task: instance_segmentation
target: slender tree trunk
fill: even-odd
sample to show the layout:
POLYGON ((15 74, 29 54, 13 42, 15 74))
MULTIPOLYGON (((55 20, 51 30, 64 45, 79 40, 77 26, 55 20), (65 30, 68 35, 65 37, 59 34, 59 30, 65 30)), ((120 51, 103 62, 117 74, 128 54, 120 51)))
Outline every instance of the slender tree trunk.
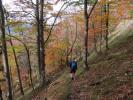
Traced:
MULTIPOLYGON (((19 65, 17 59, 16 52, 14 48, 13 43, 11 38, 11 36, 9 42, 10 40, 10 45, 11 45, 14 57, 17 70, 18 77, 20 88, 21 94, 24 95, 24 93, 21 79, 20 70, 19 65)), ((10 29, 8 25, 8 29, 9 35, 11 35, 10 29)), ((7 20, 7 19, 6 18, 6 20, 7 20)))
POLYGON ((95 43, 97 43, 95 30, 94 24, 93 22, 92 26, 94 33, 94 39, 93 37, 94 43, 94 50, 96 54, 98 54, 97 49, 97 44, 95 43))
POLYGON ((43 16, 44 18, 43 14, 44 16, 43 12, 44 13, 43 11, 44 7, 44 0, 40 0, 41 7, 40 8, 40 52, 41 56, 40 54, 41 58, 41 69, 42 81, 44 85, 45 83, 45 51, 44 47, 45 49, 44 44, 44 24, 43 26, 44 22, 43 16))
MULTIPOLYGON (((73 42, 72 43, 71 52, 70 50, 71 55, 71 59, 73 59, 74 56, 75 58, 75 55, 74 55, 76 51, 73 50, 75 44, 77 39, 77 33, 78 35, 77 28, 77 21, 75 24, 76 28, 75 26, 75 31, 76 29, 75 34, 76 34, 73 42)), ((71 41, 73 39, 72 32, 71 33, 71 41)))
POLYGON ((88 68, 88 15, 87 10, 88 6, 87 8, 88 1, 87 3, 88 0, 84 0, 84 13, 85 27, 85 31, 84 44, 84 65, 87 70, 88 68))
MULTIPOLYGON (((69 49, 67 53, 66 54, 68 59, 68 57, 71 53, 71 60, 72 58, 72 51, 77 39, 77 21, 76 23, 76 30, 75 34, 76 34, 73 42, 72 43, 70 50, 69 49)), ((71 33, 72 33, 72 32, 71 31, 71 33)))
POLYGON ((103 21, 102 14, 102 6, 101 8, 101 16, 100 14, 101 18, 101 26, 100 39, 100 55, 102 52, 102 37, 103 39, 102 35, 103 29, 102 30, 103 26, 102 28, 103 21))
POLYGON ((2 0, 0 0, 0 6, 1 20, 1 26, 2 38, 2 42, 3 50, 5 65, 5 71, 7 72, 5 72, 7 80, 8 86, 9 95, 8 98, 9 100, 13 100, 12 91, 11 79, 10 75, 9 66, 8 59, 7 48, 5 36, 5 20, 4 13, 3 9, 2 0))
POLYGON ((98 54, 97 49, 97 42, 96 37, 94 32, 94 50, 96 54, 98 54))
POLYGON ((13 76, 11 71, 11 67, 9 67, 11 79, 12 91, 12 95, 14 98, 14 93, 13 80, 13 76))
MULTIPOLYGON (((69 51, 69 46, 67 44, 66 55, 65 60, 66 66, 70 66, 68 64, 70 59, 68 54, 67 54, 69 51)), ((67 43, 69 43, 69 34, 67 34, 69 30, 68 31, 68 27, 67 25, 66 34, 65 33, 66 37, 65 35, 67 43)))
POLYGON ((41 73, 41 65, 40 52, 40 27, 39 14, 40 16, 39 9, 39 0, 36 0, 36 18, 37 32, 37 47, 38 51, 37 49, 38 55, 38 63, 39 75, 40 83, 42 78, 41 73))
MULTIPOLYGON (((79 23, 75 22, 75 31, 76 35, 75 40, 76 38, 75 42, 75 44, 78 37, 78 24, 79 23)), ((75 51, 74 50, 75 53, 76 58, 78 55, 76 48, 75 51)))
MULTIPOLYGON (((70 49, 71 60, 72 58, 73 60, 73 47, 70 49)), ((71 32, 71 40, 73 40, 72 31, 71 32)), ((70 43, 73 45, 73 41, 70 43)))
POLYGON ((34 88, 32 76, 32 70, 31 66, 30 57, 29 49, 27 47, 25 48, 27 53, 28 62, 29 66, 28 64, 29 68, 29 72, 30 82, 32 83, 30 83, 32 87, 33 91, 34 89, 34 88))
MULTIPOLYGON (((105 36, 106 44, 106 50, 109 50, 108 41, 109 28, 109 3, 107 2, 106 6, 105 4, 105 8, 106 20, 106 32, 105 36)), ((107 0, 107 1, 108 1, 109 0, 107 0)))
MULTIPOLYGON (((32 68, 30 58, 30 54, 29 49, 25 44, 25 48, 27 55, 28 61, 28 65, 29 69, 28 72, 30 80, 30 84, 31 84, 33 91, 34 89, 34 88, 32 76, 32 68)), ((26 38, 24 37, 24 33, 22 29, 21 31, 23 38, 23 43, 27 44, 26 43, 26 38)))
POLYGON ((46 82, 46 78, 45 74, 46 76, 45 67, 45 52, 44 39, 44 11, 43 13, 44 5, 44 0, 40 0, 40 5, 41 3, 40 8, 40 47, 41 61, 41 72, 42 78, 42 82, 45 88, 45 91, 46 95, 44 100, 47 100, 47 89, 46 82))

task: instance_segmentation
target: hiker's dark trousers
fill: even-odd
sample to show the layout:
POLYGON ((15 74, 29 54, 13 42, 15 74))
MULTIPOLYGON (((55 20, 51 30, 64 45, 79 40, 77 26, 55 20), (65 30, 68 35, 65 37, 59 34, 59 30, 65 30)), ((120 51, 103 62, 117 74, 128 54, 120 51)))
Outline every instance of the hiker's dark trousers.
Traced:
POLYGON ((1 94, 0 96, 0 100, 3 100, 3 98, 1 94))

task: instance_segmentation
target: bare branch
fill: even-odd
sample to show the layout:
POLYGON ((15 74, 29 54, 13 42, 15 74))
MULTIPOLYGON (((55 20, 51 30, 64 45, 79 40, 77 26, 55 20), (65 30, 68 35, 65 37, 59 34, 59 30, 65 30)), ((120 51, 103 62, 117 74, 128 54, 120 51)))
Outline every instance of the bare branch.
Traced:
POLYGON ((98 1, 99 0, 96 0, 96 1, 93 6, 88 15, 88 20, 90 16, 96 5, 98 1))
MULTIPOLYGON (((55 25, 55 23, 62 9, 65 5, 66 4, 70 2, 65 2, 62 6, 57 14, 57 15, 53 23, 49 33, 47 38, 44 43, 45 46, 48 40, 49 40, 50 36, 52 33, 53 28, 55 25)), ((68 7, 67 5, 66 8, 64 10, 68 7)))

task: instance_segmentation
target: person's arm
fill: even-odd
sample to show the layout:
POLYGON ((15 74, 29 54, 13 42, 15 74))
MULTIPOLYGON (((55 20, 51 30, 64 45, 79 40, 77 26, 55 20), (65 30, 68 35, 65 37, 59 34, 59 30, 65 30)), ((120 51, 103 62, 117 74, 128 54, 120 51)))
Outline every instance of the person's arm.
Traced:
POLYGON ((76 71, 78 69, 78 65, 76 61, 76 71))

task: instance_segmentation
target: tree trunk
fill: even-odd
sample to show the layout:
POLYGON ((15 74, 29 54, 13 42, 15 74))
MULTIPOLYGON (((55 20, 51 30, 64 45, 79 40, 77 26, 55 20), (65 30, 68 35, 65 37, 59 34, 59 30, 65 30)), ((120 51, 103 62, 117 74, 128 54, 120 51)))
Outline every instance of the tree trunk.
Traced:
POLYGON ((5 22, 4 13, 3 9, 2 0, 0 0, 0 6, 1 20, 1 28, 2 36, 2 40, 3 52, 4 56, 5 70, 7 72, 5 72, 8 85, 9 96, 8 97, 9 100, 13 100, 12 92, 12 88, 10 75, 9 66, 8 60, 7 49, 6 41, 5 36, 5 22))
POLYGON ((94 33, 94 39, 93 37, 94 43, 94 50, 96 54, 98 54, 97 49, 97 43, 95 30, 94 24, 93 22, 92 26, 94 33))
POLYGON ((109 3, 107 2, 106 6, 105 4, 105 8, 106 20, 106 32, 105 36, 106 44, 106 50, 109 50, 108 41, 109 28, 109 3))
POLYGON ((25 47, 27 54, 28 62, 29 66, 28 64, 29 68, 29 72, 30 82, 32 83, 30 83, 32 87, 33 91, 34 89, 34 88, 32 76, 32 70, 31 66, 30 57, 29 49, 26 47, 25 47))
POLYGON ((87 7, 88 9, 87 5, 88 1, 87 3, 88 0, 84 0, 84 13, 85 27, 85 31, 84 44, 84 57, 83 55, 84 61, 84 65, 87 70, 88 68, 88 18, 87 7))
POLYGON ((44 18, 43 14, 44 16, 43 12, 44 13, 43 11, 44 7, 44 0, 40 0, 41 7, 40 8, 40 52, 41 56, 40 54, 41 60, 41 68, 42 82, 44 86, 45 84, 45 55, 44 42, 44 24, 43 26, 44 22, 43 16, 44 18))
POLYGON ((103 26, 102 28, 103 21, 102 14, 102 6, 101 9, 101 16, 100 14, 101 18, 101 26, 100 39, 100 51, 99 51, 101 55, 102 51, 102 42, 103 34, 102 36, 103 28, 102 30, 103 26))
MULTIPOLYGON (((72 46, 71 44, 70 51, 68 48, 67 52, 68 51, 66 54, 67 58, 67 61, 69 61, 69 58, 67 57, 71 56, 70 60, 71 59, 73 59, 73 55, 72 54, 74 45, 75 45, 77 38, 77 33, 78 35, 77 28, 77 22, 75 23, 76 25, 76 29, 74 41, 72 41, 72 46)), ((72 40, 72 38, 70 39, 72 40)), ((72 35, 72 32, 71 33, 72 35)))
POLYGON ((41 60, 41 69, 42 81, 42 85, 44 85, 45 89, 45 91, 46 95, 44 100, 47 100, 47 89, 46 82, 46 78, 45 74, 46 76, 45 65, 45 53, 44 40, 44 11, 43 13, 44 5, 44 0, 40 0, 40 5, 41 3, 40 8, 40 52, 41 56, 40 54, 41 60))
POLYGON ((38 63, 39 75, 40 83, 42 78, 41 73, 41 65, 40 52, 40 27, 39 14, 40 16, 39 9, 39 0, 36 0, 36 18, 37 32, 37 45, 38 59, 38 63))
POLYGON ((11 67, 9 67, 10 75, 11 79, 12 91, 12 95, 14 98, 14 93, 13 80, 13 76, 11 71, 11 67))
MULTIPOLYGON (((29 49, 25 44, 25 49, 27 54, 28 62, 28 68, 29 66, 28 72, 30 80, 30 86, 31 84, 33 91, 34 89, 34 88, 32 76, 32 68, 30 58, 30 54, 29 49)), ((24 33, 22 29, 21 31, 23 38, 23 43, 26 44, 27 42, 26 43, 26 38, 24 37, 24 33)))

